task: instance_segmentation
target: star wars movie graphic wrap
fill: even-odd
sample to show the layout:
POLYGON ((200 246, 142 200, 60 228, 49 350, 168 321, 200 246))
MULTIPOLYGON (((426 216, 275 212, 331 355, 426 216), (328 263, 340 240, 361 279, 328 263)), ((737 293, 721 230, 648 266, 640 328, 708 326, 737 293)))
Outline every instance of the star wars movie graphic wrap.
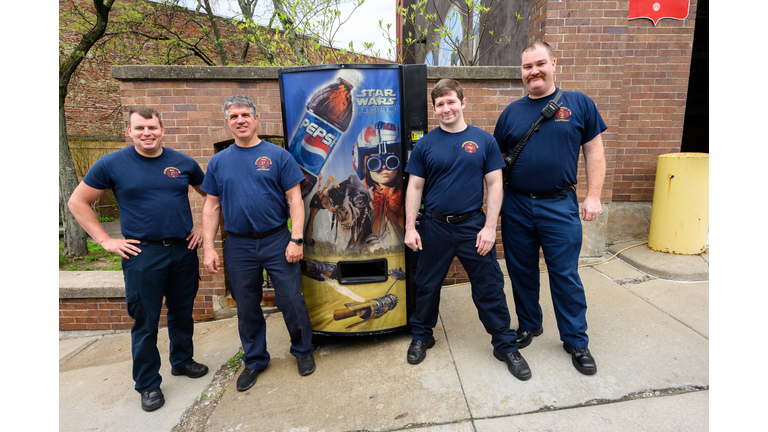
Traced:
POLYGON ((302 287, 314 331, 321 333, 365 333, 400 328, 407 324, 404 244, 404 203, 400 97, 400 71, 396 68, 308 68, 281 69, 280 78, 288 150, 300 165, 307 179, 301 186, 305 204, 304 255, 302 262, 302 287))

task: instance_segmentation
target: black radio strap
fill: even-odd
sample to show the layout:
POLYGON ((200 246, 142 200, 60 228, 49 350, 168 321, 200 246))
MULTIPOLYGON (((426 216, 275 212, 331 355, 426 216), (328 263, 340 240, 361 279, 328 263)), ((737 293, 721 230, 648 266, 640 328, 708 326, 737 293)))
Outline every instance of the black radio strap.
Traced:
POLYGON ((531 128, 526 133, 517 145, 513 149, 508 156, 504 159, 506 167, 504 169, 504 183, 505 187, 509 185, 508 180, 509 173, 512 167, 525 145, 527 141, 533 133, 539 130, 542 123, 554 116, 554 114, 558 111, 562 104, 558 102, 563 92, 563 89, 558 89, 558 91, 554 98, 548 102, 546 106, 542 109, 540 118, 532 124, 531 128))

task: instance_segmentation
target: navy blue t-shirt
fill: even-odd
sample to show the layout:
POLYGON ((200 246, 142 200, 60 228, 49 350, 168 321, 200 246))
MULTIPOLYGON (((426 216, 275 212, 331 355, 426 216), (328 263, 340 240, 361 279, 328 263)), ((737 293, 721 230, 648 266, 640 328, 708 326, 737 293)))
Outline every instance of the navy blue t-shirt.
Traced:
MULTIPOLYGON (((564 91, 559 102, 563 104, 554 117, 542 123, 540 130, 532 134, 510 172, 510 185, 513 189, 523 192, 549 193, 561 190, 577 183, 578 158, 581 146, 595 138, 607 128, 593 101, 587 96, 579 92, 564 91)), ((554 98, 556 92, 549 96, 537 99, 531 99, 526 96, 510 104, 502 113, 495 127, 494 136, 502 153, 510 153, 536 120, 540 117, 540 112, 548 102, 554 98)))
POLYGON ((505 166, 497 144, 492 135, 479 128, 469 125, 465 130, 457 133, 448 132, 438 127, 422 137, 415 146, 405 169, 408 173, 425 179, 424 194, 424 204, 426 209, 442 215, 462 214, 482 208, 483 202, 483 183, 485 175, 505 166))
POLYGON ((289 216, 285 192, 297 185, 305 178, 299 166, 288 151, 269 142, 262 140, 258 145, 246 148, 234 144, 213 156, 208 165, 204 182, 201 188, 206 193, 220 198, 224 219, 225 230, 241 234, 250 234, 268 231, 286 222, 289 216))
POLYGON ((203 182, 204 174, 197 162, 189 156, 165 147, 159 157, 146 157, 139 154, 132 145, 118 151, 102 156, 91 168, 82 181, 87 185, 100 190, 112 189, 120 209, 120 219, 122 236, 155 241, 170 238, 186 238, 192 230, 193 224, 188 196, 189 186, 198 186, 203 182))

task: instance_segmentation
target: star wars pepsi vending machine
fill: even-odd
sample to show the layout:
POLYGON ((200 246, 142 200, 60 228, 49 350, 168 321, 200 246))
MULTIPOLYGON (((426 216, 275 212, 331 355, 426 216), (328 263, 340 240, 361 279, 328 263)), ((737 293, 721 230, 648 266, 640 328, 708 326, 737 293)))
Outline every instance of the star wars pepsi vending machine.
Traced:
POLYGON ((407 329, 415 295, 412 279, 416 255, 404 245, 404 207, 406 179, 404 168, 411 150, 427 128, 427 86, 425 65, 340 64, 319 66, 284 68, 278 71, 281 97, 284 133, 288 150, 298 163, 306 178, 300 186, 305 205, 304 254, 302 262, 302 288, 314 332, 323 335, 359 335, 384 333, 407 329))

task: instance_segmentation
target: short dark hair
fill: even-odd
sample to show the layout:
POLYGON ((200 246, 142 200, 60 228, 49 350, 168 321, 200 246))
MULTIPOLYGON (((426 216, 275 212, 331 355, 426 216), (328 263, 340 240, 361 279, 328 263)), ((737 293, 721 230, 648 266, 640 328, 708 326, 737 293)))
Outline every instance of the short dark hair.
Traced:
POLYGON ((131 125, 131 118, 133 114, 137 114, 146 119, 151 120, 153 116, 157 118, 161 127, 163 127, 162 120, 158 111, 152 108, 144 106, 139 106, 141 107, 136 107, 132 108, 129 112, 128 121, 128 127, 132 126, 131 125))
POLYGON ((538 40, 540 41, 535 41, 530 44, 523 50, 521 54, 521 58, 526 52, 540 48, 545 48, 550 58, 555 59, 554 51, 550 44, 542 40, 538 40))
POLYGON ((451 92, 455 92, 460 102, 464 99, 462 87, 458 81, 451 79, 442 79, 436 83, 431 93, 432 105, 434 106, 436 99, 447 95, 451 92))

